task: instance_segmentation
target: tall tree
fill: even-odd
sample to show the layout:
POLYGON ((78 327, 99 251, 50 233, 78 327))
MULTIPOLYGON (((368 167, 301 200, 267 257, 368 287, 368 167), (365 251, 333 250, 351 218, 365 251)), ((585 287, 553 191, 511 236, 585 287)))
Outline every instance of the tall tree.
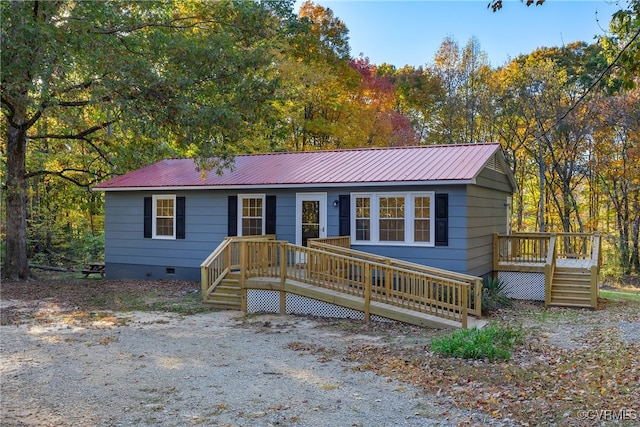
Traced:
POLYGON ((123 164, 125 170, 136 163, 154 161, 154 155, 179 151, 201 159, 216 158, 214 162, 203 161, 202 166, 207 168, 224 161, 234 152, 232 146, 251 134, 252 124, 267 113, 265 107, 275 88, 272 59, 278 32, 289 31, 290 1, 249 2, 224 0, 217 2, 116 2, 26 1, 0 2, 2 22, 2 129, 6 136, 3 150, 6 157, 5 201, 6 217, 6 251, 3 275, 8 278, 24 279, 30 276, 27 259, 26 240, 27 187, 29 178, 46 174, 73 180, 83 173, 85 186, 91 182, 91 174, 116 173, 123 164), (75 165, 51 162, 42 170, 28 170, 26 160, 33 141, 63 141, 66 147, 81 147, 100 167, 92 168, 87 175, 75 165), (146 156, 132 155, 143 151, 146 156))
POLYGON ((640 135, 640 90, 636 89, 625 94, 609 97, 599 97, 594 103, 594 109, 597 114, 595 122, 592 169, 602 194, 613 208, 616 236, 614 243, 621 274, 630 274, 633 270, 640 274, 640 135))

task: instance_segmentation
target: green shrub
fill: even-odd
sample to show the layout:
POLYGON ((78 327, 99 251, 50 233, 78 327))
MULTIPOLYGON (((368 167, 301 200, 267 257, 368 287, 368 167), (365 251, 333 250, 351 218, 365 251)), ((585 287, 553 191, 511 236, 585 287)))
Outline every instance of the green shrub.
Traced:
POLYGON ((482 313, 486 315, 498 309, 512 305, 512 301, 505 295, 505 283, 497 277, 485 276, 483 279, 482 302, 482 313))
POLYGON ((498 326, 493 322, 482 329, 475 328, 469 329, 461 329, 449 335, 433 340, 431 344, 431 350, 436 353, 451 357, 456 357, 468 359, 487 359, 491 361, 500 360, 509 360, 514 345, 522 343, 523 332, 521 328, 498 326))

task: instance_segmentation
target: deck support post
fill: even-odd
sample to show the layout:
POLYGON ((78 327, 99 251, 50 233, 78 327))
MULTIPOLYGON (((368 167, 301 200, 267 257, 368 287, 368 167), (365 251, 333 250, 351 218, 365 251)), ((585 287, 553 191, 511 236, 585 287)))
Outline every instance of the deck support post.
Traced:
POLYGON ((372 282, 372 266, 369 262, 364 264, 365 269, 363 278, 364 282, 363 291, 364 289, 364 318, 365 322, 370 323, 370 306, 371 302, 372 282))
POLYGON ((205 266, 201 266, 201 292, 203 300, 204 301, 208 300, 208 286, 209 288, 208 282, 209 284, 208 277, 209 277, 208 272, 208 268, 205 266))
MULTIPOLYGON (((482 314, 482 305, 483 285, 482 280, 478 279, 475 283, 474 290, 474 302, 475 314, 477 318, 481 318, 482 314)), ((497 275, 497 270, 496 273, 497 275)))
POLYGON ((493 236, 493 268, 494 274, 498 274, 499 269, 500 251, 500 242, 498 233, 494 233, 493 236))
POLYGON ((280 314, 287 314, 286 301, 286 297, 285 286, 287 266, 287 261, 286 257, 287 255, 286 250, 286 246, 284 242, 280 242, 279 246, 280 250, 279 259, 280 257, 280 289, 279 293, 280 309, 280 314))
POLYGON ((248 248, 247 241, 240 241, 240 277, 241 299, 241 311, 246 313, 248 309, 247 304, 247 291, 246 282, 248 263, 248 248))
POLYGON ((468 317, 467 319, 468 311, 468 294, 466 286, 456 285, 459 290, 461 301, 461 325, 462 329, 468 329, 468 317))

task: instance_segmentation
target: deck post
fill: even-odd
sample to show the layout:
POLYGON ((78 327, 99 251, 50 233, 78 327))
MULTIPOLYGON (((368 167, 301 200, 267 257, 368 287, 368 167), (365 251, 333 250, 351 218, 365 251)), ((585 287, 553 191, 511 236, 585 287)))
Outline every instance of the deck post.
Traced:
MULTIPOLYGON (((474 289, 475 293, 474 299, 475 305, 475 314, 479 319, 482 315, 482 298, 483 284, 481 279, 477 279, 475 283, 474 289)), ((497 270, 496 273, 497 275, 497 270)))
POLYGON ((209 285, 208 284, 208 268, 205 266, 201 266, 201 292, 203 301, 206 302, 208 299, 208 293, 207 293, 209 285))
POLYGON ((286 253, 286 246, 285 242, 280 242, 279 246, 280 250, 280 289, 279 293, 280 307, 280 314, 286 314, 286 297, 285 286, 287 266, 286 253))
POLYGON ((364 284, 363 288, 364 292, 364 318, 365 322, 370 323, 370 309, 372 286, 372 273, 371 275, 372 265, 367 262, 363 265, 365 266, 364 277, 363 276, 364 284))
POLYGON ((549 246, 546 258, 546 261, 544 269, 545 295, 545 306, 549 306, 551 303, 551 294, 553 277, 556 265, 556 233, 550 235, 549 246))
POLYGON ((461 300, 461 325, 462 329, 468 329, 468 309, 467 311, 468 303, 468 296, 467 285, 455 285, 459 289, 461 300))
POLYGON ((591 304, 592 308, 597 309, 598 295, 598 270, 596 266, 590 266, 590 273, 591 281, 590 279, 591 295, 591 304))
POLYGON ((499 234, 494 232, 493 237, 493 270, 496 275, 499 270, 499 261, 500 257, 499 242, 499 234))
POLYGON ((247 241, 240 241, 240 277, 241 299, 241 311, 247 313, 247 292, 246 281, 248 264, 247 260, 248 254, 248 248, 247 241))

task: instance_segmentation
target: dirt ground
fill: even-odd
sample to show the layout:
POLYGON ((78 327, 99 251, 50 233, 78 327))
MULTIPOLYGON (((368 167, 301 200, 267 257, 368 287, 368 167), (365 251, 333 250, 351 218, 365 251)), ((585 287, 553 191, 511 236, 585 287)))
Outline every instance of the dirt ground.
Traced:
POLYGON ((114 281, 95 279, 59 279, 19 283, 3 283, 0 289, 1 349, 0 426, 172 426, 195 425, 228 426, 302 426, 597 425, 636 425, 640 411, 636 397, 640 391, 640 304, 623 301, 603 301, 599 310, 544 309, 539 303, 521 303, 495 314, 490 320, 524 328, 528 342, 516 351, 509 362, 468 361, 433 355, 429 342, 449 331, 419 328, 391 322, 366 324, 358 321, 218 311, 202 307, 197 283, 184 282, 114 281), (604 410, 615 411, 617 419, 602 415, 604 410))

